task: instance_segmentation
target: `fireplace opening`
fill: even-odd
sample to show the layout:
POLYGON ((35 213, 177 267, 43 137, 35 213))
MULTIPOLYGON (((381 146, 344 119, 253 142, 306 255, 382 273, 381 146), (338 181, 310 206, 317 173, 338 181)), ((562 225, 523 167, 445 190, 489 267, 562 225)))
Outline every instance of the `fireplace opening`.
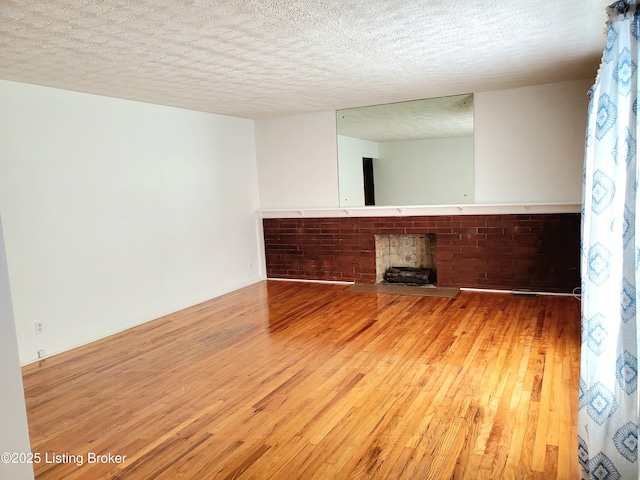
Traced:
POLYGON ((426 286, 435 286, 437 282, 435 263, 436 245, 436 236, 432 234, 391 234, 387 235, 375 235, 376 261, 376 283, 399 285, 426 286))

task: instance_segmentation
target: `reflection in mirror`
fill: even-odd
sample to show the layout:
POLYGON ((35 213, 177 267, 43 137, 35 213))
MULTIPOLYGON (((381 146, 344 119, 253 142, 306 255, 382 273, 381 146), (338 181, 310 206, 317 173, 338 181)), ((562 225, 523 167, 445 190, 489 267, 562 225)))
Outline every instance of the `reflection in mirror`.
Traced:
POLYGON ((363 206, 367 205, 392 206, 463 204, 473 203, 473 94, 455 96, 341 110, 337 111, 338 155, 340 200, 340 206, 363 206))

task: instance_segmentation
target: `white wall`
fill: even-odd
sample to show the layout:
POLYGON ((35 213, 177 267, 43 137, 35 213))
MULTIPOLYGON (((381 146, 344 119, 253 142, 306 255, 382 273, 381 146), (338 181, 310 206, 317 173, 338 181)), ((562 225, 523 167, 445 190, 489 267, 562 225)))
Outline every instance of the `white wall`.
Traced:
POLYGON ((409 205, 458 204, 473 203, 473 190, 474 186, 473 171, 473 159, 474 141, 473 137, 461 137, 459 138, 429 139, 408 141, 384 142, 379 144, 379 158, 374 163, 374 174, 376 205, 384 206, 409 205))
POLYGON ((0 208, 4 220, 7 255, 21 362, 33 361, 41 348, 50 355, 258 281, 260 256, 255 210, 259 206, 253 121, 22 84, 0 81, 0 208), (36 336, 34 322, 44 323, 44 333, 36 336))
POLYGON ((378 143, 354 138, 341 135, 338 135, 338 155, 339 177, 340 206, 365 206, 363 167, 363 157, 368 158, 378 158, 378 143))
POLYGON ((475 162, 475 203, 564 202, 582 202, 581 188, 588 103, 587 91, 593 82, 589 80, 583 80, 474 94, 475 162))
MULTIPOLYGON (((0 426, 0 452, 19 453, 27 454, 31 452, 26 413, 25 402, 13 314, 2 228, 0 221, 0 386, 0 426)), ((34 478, 32 465, 27 463, 17 464, 0 462, 0 478, 6 479, 25 480, 34 478)))
MULTIPOLYGON (((474 97, 474 203, 581 202, 581 184, 588 101, 586 93, 593 80, 584 80, 489 92, 476 93, 474 97)), ((337 174, 337 152, 335 128, 335 112, 317 113, 256 122, 256 140, 262 208, 337 207, 340 201, 337 174)))
POLYGON ((335 111, 255 121, 260 197, 261 208, 338 207, 339 201, 336 126, 335 111))

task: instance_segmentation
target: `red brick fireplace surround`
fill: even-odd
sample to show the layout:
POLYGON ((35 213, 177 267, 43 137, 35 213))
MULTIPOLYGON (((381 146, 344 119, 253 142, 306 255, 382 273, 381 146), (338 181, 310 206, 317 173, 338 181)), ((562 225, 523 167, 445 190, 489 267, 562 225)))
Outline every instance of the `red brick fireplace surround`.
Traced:
POLYGON ((579 285, 580 214, 576 213, 554 214, 460 215, 436 216, 316 218, 263 218, 267 278, 346 281, 373 285, 376 279, 374 234, 436 234, 436 255, 437 285, 443 287, 465 287, 495 289, 526 289, 551 292, 570 292, 579 285))

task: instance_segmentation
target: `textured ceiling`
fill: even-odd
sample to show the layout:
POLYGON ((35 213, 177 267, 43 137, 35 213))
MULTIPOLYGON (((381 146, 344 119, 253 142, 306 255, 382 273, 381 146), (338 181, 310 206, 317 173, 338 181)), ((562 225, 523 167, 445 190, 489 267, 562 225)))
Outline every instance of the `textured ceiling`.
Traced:
POLYGON ((1 0, 0 5, 0 78, 4 79, 248 118, 263 118, 545 83, 595 77, 604 44, 605 7, 611 0, 515 1, 483 0, 235 0, 103 0, 1 0))

